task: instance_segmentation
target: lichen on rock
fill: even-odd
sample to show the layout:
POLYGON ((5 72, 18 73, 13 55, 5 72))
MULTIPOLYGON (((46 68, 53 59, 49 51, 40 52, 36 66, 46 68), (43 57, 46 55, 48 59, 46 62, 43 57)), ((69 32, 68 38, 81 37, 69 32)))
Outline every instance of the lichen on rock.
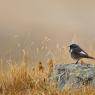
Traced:
POLYGON ((80 88, 83 86, 90 85, 94 87, 95 87, 95 65, 93 64, 58 64, 56 65, 55 65, 53 73, 50 78, 50 82, 51 80, 53 84, 54 82, 59 90, 70 89, 77 88, 75 89, 80 88))

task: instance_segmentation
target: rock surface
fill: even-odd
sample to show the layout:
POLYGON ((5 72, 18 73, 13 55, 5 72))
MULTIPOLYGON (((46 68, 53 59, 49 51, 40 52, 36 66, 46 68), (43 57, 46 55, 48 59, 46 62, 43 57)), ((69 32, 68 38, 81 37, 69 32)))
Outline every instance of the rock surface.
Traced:
POLYGON ((94 87, 95 87, 95 65, 93 64, 57 64, 56 66, 55 64, 54 70, 50 78, 50 82, 53 83, 55 83, 57 87, 59 90, 70 89, 81 88, 81 87, 86 85, 90 85, 94 87))

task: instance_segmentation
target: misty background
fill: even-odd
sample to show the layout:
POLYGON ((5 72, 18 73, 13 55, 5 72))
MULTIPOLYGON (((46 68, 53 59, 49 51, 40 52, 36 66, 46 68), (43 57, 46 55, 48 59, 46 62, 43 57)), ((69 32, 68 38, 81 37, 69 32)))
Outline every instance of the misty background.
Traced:
POLYGON ((44 61, 48 60, 50 58, 54 58, 54 57, 58 58, 59 63, 61 61, 63 62, 64 51, 64 47, 73 42, 75 42, 79 44, 85 49, 86 49, 88 52, 90 47, 94 53, 95 49, 95 1, 93 0, 0 0, 0 57, 7 60, 11 58, 17 61, 21 59, 22 54, 22 50, 25 49, 28 53, 28 55, 29 59, 36 63, 37 62, 41 60, 44 61))

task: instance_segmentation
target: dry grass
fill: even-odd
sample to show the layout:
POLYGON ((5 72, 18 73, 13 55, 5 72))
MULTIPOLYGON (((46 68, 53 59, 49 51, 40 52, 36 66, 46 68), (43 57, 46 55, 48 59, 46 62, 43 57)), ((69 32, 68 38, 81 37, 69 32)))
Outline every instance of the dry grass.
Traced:
MULTIPOLYGON (((53 72, 53 68, 55 60, 53 62, 52 58, 47 64, 47 68, 44 67, 42 63, 43 62, 40 62, 36 65, 38 66, 33 67, 28 64, 28 60, 27 55, 24 49, 22 52, 23 54, 22 59, 22 63, 20 64, 16 64, 15 62, 11 61, 8 65, 8 70, 6 72, 2 69, 3 67, 2 59, 1 58, 0 65, 0 95, 95 95, 95 91, 94 88, 93 88, 89 86, 84 87, 80 89, 76 89, 70 90, 71 89, 66 89, 63 91, 59 91, 56 87, 55 85, 52 85, 48 83, 48 78, 51 74, 53 72)), ((68 50, 64 50, 65 52, 64 51, 65 56, 65 60, 68 60, 68 57, 66 57, 67 53, 66 51, 68 50)), ((84 61, 82 61, 80 62, 84 64, 84 61)))
POLYGON ((12 65, 14 64, 9 64, 9 70, 7 72, 1 71, 0 72, 0 95, 95 95, 95 90, 92 88, 88 86, 84 87, 80 89, 72 90, 68 89, 70 90, 65 90, 62 92, 57 89, 54 85, 48 84, 48 76, 52 70, 53 65, 53 61, 51 59, 48 64, 48 68, 47 68, 48 70, 45 69, 41 62, 35 67, 34 67, 30 69, 29 69, 27 64, 23 63, 18 65, 16 64, 12 65))

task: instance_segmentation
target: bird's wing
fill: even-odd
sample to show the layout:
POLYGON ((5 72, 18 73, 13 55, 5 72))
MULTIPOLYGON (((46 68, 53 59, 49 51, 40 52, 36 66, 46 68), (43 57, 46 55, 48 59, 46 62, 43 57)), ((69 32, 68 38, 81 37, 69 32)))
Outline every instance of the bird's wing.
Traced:
POLYGON ((88 55, 84 50, 80 48, 81 51, 80 52, 81 54, 88 55))
POLYGON ((80 48, 76 48, 75 52, 77 52, 75 53, 81 56, 88 56, 88 55, 85 51, 80 48))
POLYGON ((79 54, 86 55, 87 55, 87 53, 83 51, 82 51, 80 52, 79 53, 79 54))

